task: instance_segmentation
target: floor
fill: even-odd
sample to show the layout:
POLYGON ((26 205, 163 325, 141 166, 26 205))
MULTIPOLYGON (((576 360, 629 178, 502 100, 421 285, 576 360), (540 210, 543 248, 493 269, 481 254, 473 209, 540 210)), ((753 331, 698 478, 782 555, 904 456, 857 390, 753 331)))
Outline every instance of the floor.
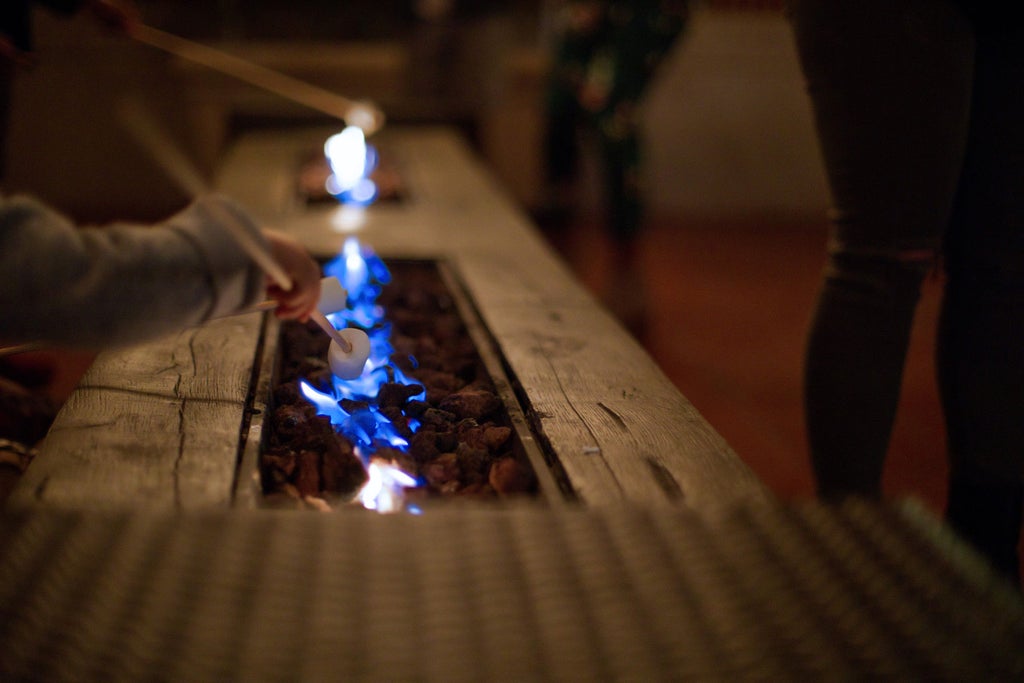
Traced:
MULTIPOLYGON (((639 254, 643 282, 647 291, 647 320, 640 339, 665 373, 752 469, 781 498, 794 501, 814 495, 803 431, 800 378, 804 336, 815 298, 822 261, 826 226, 814 220, 694 220, 662 218, 652 220, 641 242, 639 254)), ((886 492, 892 496, 917 498, 938 512, 945 506, 944 434, 931 365, 931 350, 938 309, 938 281, 928 281, 913 335, 885 479, 886 492)), ((612 281, 615 271, 608 244, 595 221, 579 220, 568 233, 553 241, 588 288, 599 295, 612 281)))

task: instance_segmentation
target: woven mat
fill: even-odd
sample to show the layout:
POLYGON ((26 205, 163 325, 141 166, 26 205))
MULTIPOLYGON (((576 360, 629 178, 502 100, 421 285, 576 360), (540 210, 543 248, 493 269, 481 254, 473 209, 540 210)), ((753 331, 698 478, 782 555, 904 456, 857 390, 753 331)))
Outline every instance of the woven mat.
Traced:
POLYGON ((175 515, 38 511, 0 514, 0 680, 95 681, 406 681, 951 680, 1024 680, 1024 606, 1018 593, 996 579, 962 546, 927 517, 904 506, 790 507, 760 501, 712 513, 670 509, 435 509, 422 516, 238 511, 175 515))

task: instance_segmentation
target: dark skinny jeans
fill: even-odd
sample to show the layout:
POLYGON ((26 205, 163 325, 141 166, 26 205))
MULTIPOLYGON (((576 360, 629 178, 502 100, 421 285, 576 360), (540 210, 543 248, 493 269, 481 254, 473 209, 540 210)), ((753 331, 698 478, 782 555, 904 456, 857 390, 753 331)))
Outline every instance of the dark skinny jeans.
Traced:
POLYGON ((983 25, 973 22, 951 0, 792 0, 790 11, 797 47, 813 108, 834 207, 827 269, 809 334, 805 365, 805 408, 813 469, 821 498, 880 497, 883 466, 897 407, 910 332, 922 281, 941 260, 944 266, 944 289, 936 355, 937 376, 946 424, 950 469, 947 520, 1003 573, 1016 579, 1022 505, 1024 450, 1024 32, 1019 25, 983 25))

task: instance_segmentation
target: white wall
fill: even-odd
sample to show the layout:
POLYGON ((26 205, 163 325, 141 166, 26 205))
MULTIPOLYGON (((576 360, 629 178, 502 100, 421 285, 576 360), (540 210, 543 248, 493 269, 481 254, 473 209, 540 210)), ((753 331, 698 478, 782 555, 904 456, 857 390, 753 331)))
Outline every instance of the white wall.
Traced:
POLYGON ((809 107, 788 25, 781 15, 770 12, 702 12, 696 13, 689 32, 669 56, 648 95, 644 118, 648 134, 647 177, 651 207, 655 211, 720 214, 806 213, 823 212, 827 203, 827 193, 809 107))

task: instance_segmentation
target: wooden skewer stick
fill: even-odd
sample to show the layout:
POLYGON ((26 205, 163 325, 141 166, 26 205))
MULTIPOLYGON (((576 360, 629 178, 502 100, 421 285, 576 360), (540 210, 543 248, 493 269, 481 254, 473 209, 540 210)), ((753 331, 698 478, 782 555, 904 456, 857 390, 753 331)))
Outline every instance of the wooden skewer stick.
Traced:
POLYGON ((364 102, 359 102, 203 44, 192 41, 143 24, 134 27, 132 37, 141 42, 184 59, 192 61, 313 109, 344 120, 352 125, 358 125, 369 136, 383 125, 384 115, 379 109, 364 102))
MULTIPOLYGON (((210 191, 195 167, 157 124, 147 110, 139 102, 127 101, 121 104, 119 111, 122 121, 163 170, 184 190, 192 195, 197 196, 210 191)), ((263 242, 234 216, 219 204, 211 202, 206 207, 218 222, 228 230, 238 244, 275 283, 287 292, 294 286, 293 280, 274 258, 263 242)), ((310 317, 338 344, 345 353, 352 353, 353 347, 330 322, 319 308, 315 308, 310 317)))
POLYGON ((353 352, 353 345, 329 322, 324 313, 315 307, 310 316, 331 338, 341 348, 344 353, 349 354, 353 352))
POLYGON ((0 347, 0 357, 35 351, 46 348, 46 344, 39 342, 29 342, 27 343, 0 347))

